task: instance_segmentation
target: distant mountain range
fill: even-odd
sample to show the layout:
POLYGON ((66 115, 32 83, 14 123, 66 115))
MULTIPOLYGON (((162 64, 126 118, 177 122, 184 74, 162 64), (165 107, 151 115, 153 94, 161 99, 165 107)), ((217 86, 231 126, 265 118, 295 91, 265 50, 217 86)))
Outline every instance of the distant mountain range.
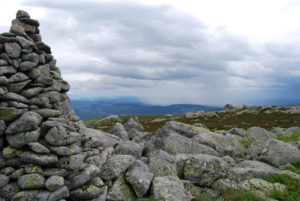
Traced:
POLYGON ((114 114, 118 115, 121 114, 177 114, 189 112, 195 112, 201 110, 208 111, 219 110, 223 108, 213 106, 209 106, 188 104, 177 104, 165 106, 153 105, 146 104, 139 100, 138 98, 129 96, 125 96, 123 97, 115 97, 109 98, 101 97, 97 98, 75 99, 71 99, 72 107, 78 116, 83 119, 92 118, 114 114))

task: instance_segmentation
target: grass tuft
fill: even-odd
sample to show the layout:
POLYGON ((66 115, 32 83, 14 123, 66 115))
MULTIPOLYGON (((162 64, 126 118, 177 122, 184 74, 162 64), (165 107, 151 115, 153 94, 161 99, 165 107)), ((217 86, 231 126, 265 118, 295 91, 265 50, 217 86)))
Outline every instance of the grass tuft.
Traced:
POLYGON ((246 148, 248 148, 251 144, 251 142, 252 141, 248 140, 243 139, 242 141, 241 139, 241 144, 246 148))
POLYGON ((229 190, 223 194, 222 199, 225 201, 265 201, 262 198, 250 192, 234 190, 229 190))
POLYGON ((266 177, 265 180, 270 182, 273 183, 280 183, 286 185, 286 191, 282 192, 277 190, 272 191, 269 196, 270 197, 276 199, 280 201, 300 201, 300 180, 292 177, 290 175, 284 174, 277 174, 279 175, 274 175, 266 177))
POLYGON ((277 139, 284 142, 297 142, 299 140, 300 134, 300 133, 294 133, 290 136, 278 136, 277 139))

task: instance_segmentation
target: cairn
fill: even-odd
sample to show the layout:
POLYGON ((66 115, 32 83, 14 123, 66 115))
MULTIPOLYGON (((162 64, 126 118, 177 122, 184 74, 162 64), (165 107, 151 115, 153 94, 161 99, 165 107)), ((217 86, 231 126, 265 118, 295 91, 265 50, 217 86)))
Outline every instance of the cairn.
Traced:
POLYGON ((96 198, 101 194, 106 194, 107 188, 99 177, 100 170, 90 158, 99 154, 99 149, 83 145, 87 142, 87 137, 81 134, 79 129, 85 126, 71 108, 69 98, 66 93, 70 88, 69 84, 62 79, 60 70, 56 65, 56 61, 51 54, 51 48, 43 42, 40 33, 38 21, 30 18, 28 13, 20 10, 13 21, 9 32, 0 35, 0 171, 0 201, 35 200, 43 201, 70 200, 87 200, 96 198))

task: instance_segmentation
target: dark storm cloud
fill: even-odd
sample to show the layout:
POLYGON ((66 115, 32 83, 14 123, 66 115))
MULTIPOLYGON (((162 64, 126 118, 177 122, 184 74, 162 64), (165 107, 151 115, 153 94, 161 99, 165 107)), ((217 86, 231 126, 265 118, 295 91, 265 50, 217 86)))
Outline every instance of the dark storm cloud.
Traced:
POLYGON ((286 86, 290 88, 300 83, 288 78, 292 76, 290 71, 284 69, 296 70, 299 63, 299 48, 295 45, 279 44, 267 44, 263 46, 255 47, 244 38, 228 33, 224 27, 213 31, 196 18, 177 10, 173 7, 166 5, 155 6, 125 1, 102 2, 98 1, 69 1, 53 0, 49 1, 29 0, 24 2, 25 6, 45 7, 47 13, 45 19, 41 19, 41 30, 45 42, 49 44, 53 49, 54 54, 63 73, 70 81, 73 88, 73 95, 88 90, 101 93, 107 90, 135 89, 136 96, 149 88, 149 95, 154 91, 162 94, 169 89, 180 86, 193 93, 202 93, 208 97, 218 91, 218 96, 224 95, 224 100, 234 99, 237 95, 236 91, 242 90, 245 94, 248 89, 266 89, 286 86), (88 73, 92 79, 81 77, 88 73))

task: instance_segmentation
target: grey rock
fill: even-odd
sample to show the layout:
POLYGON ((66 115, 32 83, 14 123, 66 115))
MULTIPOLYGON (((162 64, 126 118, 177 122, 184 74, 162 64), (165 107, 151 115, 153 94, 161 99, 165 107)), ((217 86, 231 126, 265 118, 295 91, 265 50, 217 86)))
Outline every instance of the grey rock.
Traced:
POLYGON ((138 160, 127 170, 126 175, 126 182, 130 184, 134 191, 138 198, 139 197, 143 197, 147 192, 149 188, 154 175, 153 174, 150 170, 150 167, 143 162, 139 160, 138 160))
POLYGON ((14 101, 9 101, 8 103, 9 107, 22 108, 24 108, 22 109, 28 108, 28 105, 26 104, 14 101))
POLYGON ((245 129, 241 128, 233 128, 228 132, 234 135, 239 135, 237 136, 245 137, 246 136, 246 132, 245 129))
POLYGON ((37 197, 35 196, 40 192, 37 190, 29 190, 25 191, 21 191, 17 193, 17 194, 13 196, 12 201, 22 201, 33 200, 37 197))
POLYGON ((10 146, 14 148, 21 148, 28 144, 32 142, 37 142, 39 138, 40 134, 40 129, 38 129, 36 130, 30 131, 18 133, 13 135, 7 135, 6 138, 10 146))
POLYGON ((39 50, 43 51, 48 54, 51 54, 51 48, 47 45, 44 43, 40 41, 41 42, 36 42, 36 44, 39 50))
POLYGON ((29 53, 31 54, 23 55, 22 56, 22 61, 30 61, 36 64, 36 66, 39 62, 39 55, 35 53, 29 53))
POLYGON ((228 171, 229 165, 224 161, 221 158, 214 156, 202 154, 198 154, 187 160, 184 167, 184 178, 193 182, 200 185, 207 186, 211 186, 217 179, 224 178, 226 175, 228 171))
POLYGON ((127 185, 123 174, 121 174, 116 180, 113 184, 113 185, 109 190, 107 194, 107 200, 110 201, 116 201, 123 200, 130 201, 134 201, 135 199, 134 193, 128 185, 127 185))
POLYGON ((13 74, 17 72, 15 68, 12 66, 0 66, 0 76, 8 74, 13 74))
POLYGON ((9 79, 9 81, 10 83, 21 82, 28 80, 29 78, 26 74, 19 72, 15 73, 17 74, 12 75, 9 79))
POLYGON ((7 159, 13 158, 20 155, 22 152, 22 150, 11 148, 13 147, 8 146, 6 147, 2 150, 3 157, 7 159))
POLYGON ((9 107, 8 108, 4 107, 0 107, 0 119, 8 122, 14 120, 24 113, 25 111, 24 109, 20 109, 9 107))
POLYGON ((5 132, 7 134, 13 134, 27 131, 36 130, 40 124, 42 120, 42 117, 38 114, 34 112, 28 111, 23 114, 16 120, 10 124, 7 128, 5 132))
POLYGON ((97 126, 95 127, 100 126, 104 124, 115 122, 121 122, 122 120, 116 115, 112 115, 105 117, 95 122, 94 125, 97 126))
POLYGON ((48 178, 45 183, 45 187, 50 191, 52 192, 55 191, 64 186, 64 181, 65 181, 63 177, 57 176, 52 176, 48 178))
POLYGON ((61 168, 71 170, 78 170, 82 169, 84 160, 85 160, 86 156, 87 155, 80 153, 82 154, 76 154, 71 156, 65 157, 63 157, 59 158, 58 163, 55 165, 59 168, 61 168))
POLYGON ((277 167, 288 163, 292 163, 296 161, 300 161, 300 150, 292 145, 289 144, 278 140, 273 139, 269 139, 265 144, 265 148, 261 156, 261 160, 262 160, 277 167))
POLYGON ((79 154, 82 150, 78 145, 74 144, 73 144, 69 146, 53 146, 49 147, 53 153, 54 153, 59 156, 70 156, 75 154, 79 154))
POLYGON ((39 189, 43 187, 45 182, 45 178, 42 176, 38 174, 26 174, 28 175, 24 175, 20 177, 19 177, 18 181, 18 185, 20 188, 21 189, 39 189))
POLYGON ((234 180, 239 182, 240 181, 251 178, 262 178, 276 174, 279 174, 279 170, 265 163, 257 161, 246 160, 237 164, 235 167, 231 168, 228 175, 230 179, 234 180))
POLYGON ((235 181, 228 179, 221 179, 217 180, 217 181, 213 183, 212 188, 221 194, 224 194, 226 191, 234 189, 237 190, 241 190, 241 188, 235 181))
POLYGON ((129 138, 128 139, 128 134, 124 126, 120 123, 116 123, 110 130, 109 133, 110 133, 117 136, 118 137, 123 140, 128 140, 129 138))
POLYGON ((185 154, 202 154, 219 155, 214 149, 208 146, 197 143, 195 140, 188 138, 172 130, 166 129, 167 128, 163 128, 156 131, 156 133, 151 137, 151 141, 157 149, 161 149, 171 154, 175 155, 180 153, 185 154))
POLYGON ((8 89, 5 87, 0 87, 0 96, 2 96, 8 92, 8 89))
POLYGON ((143 153, 144 146, 143 144, 139 144, 131 141, 126 141, 119 143, 115 146, 114 150, 115 149, 114 153, 116 154, 131 155, 138 159, 142 157, 142 153, 143 153))
POLYGON ((94 165, 89 165, 89 166, 78 173, 72 174, 67 182, 67 187, 68 185, 69 189, 75 189, 82 186, 88 182, 93 178, 97 176, 100 172, 99 168, 94 165))
POLYGON ((9 183, 9 179, 10 181, 9 177, 5 176, 7 175, 1 174, 0 175, 0 188, 1 188, 9 183))
POLYGON ((193 199, 193 196, 189 193, 184 190, 184 186, 182 182, 176 177, 172 176, 166 176, 164 177, 155 177, 153 183, 153 193, 156 200, 167 201, 189 201, 193 199))
POLYGON ((53 117, 57 117, 61 115, 62 114, 61 111, 52 109, 44 108, 46 109, 38 109, 34 111, 39 114, 44 118, 53 117))
POLYGON ((163 128, 166 130, 172 130, 186 137, 190 138, 196 135, 204 133, 209 133, 210 131, 208 129, 201 127, 185 124, 178 122, 174 121, 170 121, 166 123, 163 128))
POLYGON ((244 153, 246 150, 242 144, 240 142, 234 135, 228 134, 224 135, 211 132, 207 132, 209 133, 203 133, 195 136, 191 139, 201 144, 203 144, 211 147, 221 154, 224 155, 229 155, 235 157, 241 157, 245 154, 244 153))
POLYGON ((19 66, 20 71, 28 71, 32 69, 37 66, 37 64, 33 62, 29 61, 25 61, 21 63, 20 64, 20 68, 19 66))
MULTIPOLYGON (((32 19, 28 18, 19 18, 21 19, 17 19, 24 23, 28 25, 34 26, 35 27, 39 27, 39 21, 37 20, 32 19)), ((36 32, 38 32, 37 30, 36 32)))
POLYGON ((257 143, 264 143, 269 139, 277 137, 273 134, 273 133, 266 130, 262 128, 258 127, 250 127, 246 132, 246 137, 251 141, 257 143))
POLYGON ((236 163, 234 159, 232 157, 228 156, 223 156, 222 159, 223 160, 229 164, 229 165, 234 166, 236 165, 236 163))
POLYGON ((26 98, 22 96, 12 92, 9 92, 4 95, 0 97, 0 99, 8 101, 15 101, 27 104, 28 103, 28 99, 26 99, 26 98))
POLYGON ((1 85, 5 86, 9 84, 9 80, 4 76, 0 76, 0 85, 1 85))
MULTIPOLYGON (((0 59, 0 66, 5 66, 8 65, 7 61, 3 59, 0 59)), ((2 82, 0 81, 0 83, 2 82)), ((0 80, 1 80, 1 79, 0 80)))
POLYGON ((10 58, 18 58, 20 56, 21 52, 21 47, 17 44, 19 43, 14 42, 12 43, 6 43, 4 44, 6 53, 7 53, 10 58))
POLYGON ((14 195, 19 191, 19 188, 17 182, 12 182, 14 183, 10 183, 0 188, 0 197, 4 198, 6 200, 11 200, 14 195))
POLYGON ((22 10, 18 10, 16 16, 17 19, 24 18, 30 18, 30 16, 27 12, 22 10))
POLYGON ((25 173, 28 174, 42 174, 43 172, 42 168, 40 167, 42 166, 38 166, 33 164, 26 164, 24 168, 25 173))
POLYGON ((51 108, 52 106, 50 103, 48 98, 46 97, 42 97, 38 98, 33 98, 29 100, 29 104, 34 105, 36 105, 42 108, 51 108))
MULTIPOLYGON (((45 64, 47 65, 41 65, 37 67, 30 70, 28 74, 29 77, 36 80, 39 84, 40 83, 47 85, 51 85, 53 83, 52 78, 50 73, 50 69, 49 65, 45 64)), ((47 97, 49 98, 48 95, 47 97)))
POLYGON ((49 154, 50 152, 50 150, 41 144, 37 142, 30 142, 32 143, 28 143, 28 145, 32 151, 37 152, 35 153, 45 154, 49 154))
POLYGON ((185 178, 184 177, 183 174, 184 176, 184 167, 186 162, 189 158, 193 157, 193 154, 179 154, 175 155, 176 164, 177 176, 181 179, 185 178))
POLYGON ((275 190, 276 191, 284 192, 286 189, 285 185, 278 183, 271 183, 264 180, 263 179, 253 178, 254 179, 250 179, 240 182, 239 185, 242 189, 248 191, 256 193, 260 195, 267 196, 269 195, 271 191, 275 190))
POLYGON ((100 188, 101 190, 100 194, 97 198, 89 200, 92 201, 106 201, 108 187, 106 186, 104 186, 100 188))
MULTIPOLYGON (((32 47, 36 49, 36 44, 35 46, 34 42, 31 41, 26 39, 25 38, 20 36, 16 36, 17 39, 19 43, 23 49, 30 49, 32 47)), ((22 56, 22 60, 24 60, 23 58, 22 56)), ((32 53, 35 54, 37 53, 32 53)))
POLYGON ((80 134, 89 138, 95 138, 99 139, 102 143, 102 146, 105 150, 105 148, 112 147, 116 144, 122 141, 121 139, 116 136, 115 136, 111 134, 107 133, 94 129, 87 128, 84 128, 80 129, 80 134))
POLYGON ((91 185, 86 185, 73 191, 71 191, 70 195, 70 199, 75 200, 85 200, 97 198, 102 192, 102 189, 96 186, 89 184, 91 185))
POLYGON ((19 156, 19 160, 27 163, 31 163, 43 166, 51 165, 57 163, 58 161, 58 159, 56 155, 50 154, 38 154, 25 151, 27 152, 24 152, 19 156))
POLYGON ((48 199, 48 201, 57 201, 61 199, 68 198, 70 194, 69 195, 69 191, 67 187, 65 186, 64 186, 60 188, 59 189, 52 193, 51 194, 48 199))
POLYGON ((48 177, 57 175, 55 176, 58 176, 65 177, 71 174, 71 171, 65 169, 59 168, 49 168, 47 169, 43 169, 43 176, 48 177))
POLYGON ((11 83, 8 87, 8 89, 10 92, 19 93, 31 82, 31 80, 27 80, 27 81, 15 83, 11 83))
POLYGON ((122 173, 124 172, 134 163, 135 159, 133 156, 127 155, 114 155, 110 157, 109 157, 107 161, 104 165, 101 172, 101 178, 106 179, 104 180, 109 180, 113 179, 117 177, 122 173))
POLYGON ((38 97, 40 98, 45 97, 49 99, 49 101, 51 104, 62 101, 62 97, 60 93, 53 91, 49 91, 51 92, 41 93, 40 93, 38 97))
POLYGON ((138 122, 133 118, 130 118, 124 125, 125 129, 128 131, 131 129, 135 129, 139 131, 143 131, 144 129, 144 127, 138 122))
POLYGON ((80 141, 80 134, 78 133, 72 132, 68 132, 66 128, 62 126, 58 126, 50 129, 45 136, 45 139, 49 144, 57 146, 65 145, 69 145, 74 143, 80 141))
POLYGON ((149 158, 149 164, 150 168, 153 173, 155 177, 160 176, 169 176, 167 175, 173 176, 177 176, 176 165, 175 157, 171 155, 166 152, 161 150, 157 150, 157 151, 152 152, 149 158))

